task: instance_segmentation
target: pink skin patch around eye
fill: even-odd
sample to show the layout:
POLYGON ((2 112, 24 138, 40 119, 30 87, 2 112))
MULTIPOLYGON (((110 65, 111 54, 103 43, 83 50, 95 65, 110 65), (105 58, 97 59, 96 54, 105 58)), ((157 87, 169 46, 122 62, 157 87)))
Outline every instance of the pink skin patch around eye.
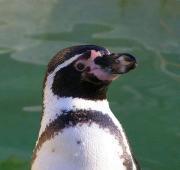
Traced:
POLYGON ((99 51, 91 50, 91 58, 90 56, 91 62, 89 62, 89 65, 90 69, 89 73, 95 75, 99 80, 106 81, 110 81, 115 80, 118 76, 119 75, 109 73, 100 67, 99 65, 95 64, 94 59, 97 57, 102 56, 100 52, 99 51))
POLYGON ((99 51, 91 50, 91 59, 95 59, 96 57, 101 56, 101 53, 99 51))

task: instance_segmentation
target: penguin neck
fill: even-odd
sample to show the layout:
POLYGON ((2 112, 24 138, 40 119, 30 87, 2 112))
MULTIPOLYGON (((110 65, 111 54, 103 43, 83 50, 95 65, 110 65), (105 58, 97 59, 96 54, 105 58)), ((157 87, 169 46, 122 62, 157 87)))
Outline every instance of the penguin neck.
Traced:
POLYGON ((46 87, 44 91, 43 109, 43 113, 42 117, 40 133, 39 135, 43 132, 48 124, 54 120, 59 116, 65 111, 70 111, 85 110, 89 111, 94 110, 92 111, 97 111, 101 112, 105 114, 112 114, 112 112, 109 106, 109 103, 107 99, 106 98, 102 100, 92 100, 76 97, 60 97, 54 94, 51 89, 46 87))
MULTIPOLYGON (((53 113, 57 114, 61 114, 62 111, 66 111, 83 110, 93 110, 102 111, 106 112, 110 110, 109 105, 109 103, 106 97, 105 98, 101 99, 97 98, 96 99, 92 99, 81 97, 77 95, 77 96, 72 95, 72 96, 67 95, 69 96, 63 95, 65 96, 59 96, 53 92, 52 88, 48 87, 50 86, 45 86, 44 90, 43 105, 43 113, 46 114, 53 114, 53 113)), ((104 95, 106 96, 106 94, 104 95)))

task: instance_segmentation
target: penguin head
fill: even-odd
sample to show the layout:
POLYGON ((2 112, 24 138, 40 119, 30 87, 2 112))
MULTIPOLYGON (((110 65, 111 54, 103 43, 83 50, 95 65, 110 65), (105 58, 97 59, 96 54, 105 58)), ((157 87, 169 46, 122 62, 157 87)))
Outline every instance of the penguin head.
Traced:
POLYGON ((106 93, 108 85, 114 80, 121 74, 127 73, 131 69, 135 68, 136 64, 136 59, 131 55, 126 53, 118 54, 111 53, 103 47, 98 46, 94 45, 81 45, 79 46, 75 46, 63 49, 58 53, 52 59, 49 63, 45 80, 45 87, 50 89, 54 95, 56 95, 59 97, 74 97, 92 99, 102 99, 106 98, 106 93))

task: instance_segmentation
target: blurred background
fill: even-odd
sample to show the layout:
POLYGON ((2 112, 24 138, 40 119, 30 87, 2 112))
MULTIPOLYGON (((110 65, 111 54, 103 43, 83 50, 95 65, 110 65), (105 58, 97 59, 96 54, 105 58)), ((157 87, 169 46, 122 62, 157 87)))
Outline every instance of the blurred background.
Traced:
POLYGON ((40 125, 42 94, 42 83, 47 63, 51 57, 61 49, 70 46, 80 44, 96 44, 106 47, 115 52, 128 52, 136 56, 139 64, 138 68, 113 83, 109 91, 109 96, 111 107, 113 111, 121 122, 126 131, 135 154, 141 165, 143 170, 180 170, 180 0, 79 0, 0 0, 0 78, 1 76, 0 86, 0 170, 25 170, 29 169, 32 151, 36 140, 40 125))

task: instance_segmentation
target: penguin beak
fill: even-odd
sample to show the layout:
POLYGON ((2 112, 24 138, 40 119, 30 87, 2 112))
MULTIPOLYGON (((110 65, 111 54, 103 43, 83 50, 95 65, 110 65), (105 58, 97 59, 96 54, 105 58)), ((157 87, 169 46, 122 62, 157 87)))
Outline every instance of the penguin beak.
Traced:
POLYGON ((94 62, 107 72, 110 74, 122 74, 126 73, 135 68, 136 68, 137 64, 135 57, 127 53, 121 53, 117 54, 111 53, 113 54, 100 56, 95 58, 94 62))

